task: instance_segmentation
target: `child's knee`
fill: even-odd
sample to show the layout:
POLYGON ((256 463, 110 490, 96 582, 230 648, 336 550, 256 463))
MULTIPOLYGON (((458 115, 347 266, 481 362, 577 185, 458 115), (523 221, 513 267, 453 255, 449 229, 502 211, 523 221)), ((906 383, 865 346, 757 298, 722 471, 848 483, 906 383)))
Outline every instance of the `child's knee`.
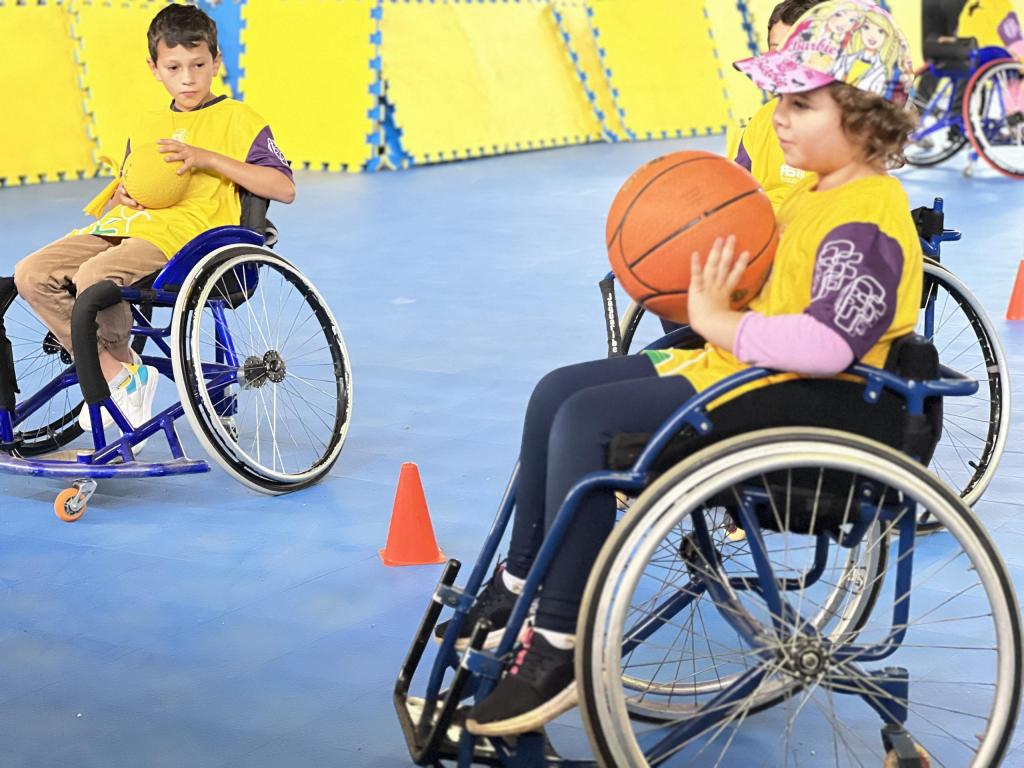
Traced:
POLYGON ((32 298, 42 293, 45 286, 48 281, 48 276, 32 268, 30 256, 16 263, 14 271, 14 281, 18 294, 31 304, 32 298))
POLYGON ((78 295, 81 295, 85 290, 98 283, 103 281, 112 279, 106 272, 102 264, 97 265, 87 261, 79 267, 72 279, 78 295))

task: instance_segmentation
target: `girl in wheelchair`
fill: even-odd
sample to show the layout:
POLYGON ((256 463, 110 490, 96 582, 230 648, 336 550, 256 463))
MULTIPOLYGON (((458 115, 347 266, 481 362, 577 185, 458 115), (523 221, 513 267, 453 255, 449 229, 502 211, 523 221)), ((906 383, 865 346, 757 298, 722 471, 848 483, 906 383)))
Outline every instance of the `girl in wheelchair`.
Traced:
MULTIPOLYGON (((788 165, 816 174, 798 185, 778 212, 781 239, 771 277, 745 313, 730 310, 728 297, 745 269, 749 254, 735 256, 733 238, 719 238, 701 269, 699 254, 694 254, 688 308, 692 329, 706 341, 697 351, 676 349, 588 362, 555 370, 538 382, 525 413, 514 524, 507 561, 497 568, 459 629, 462 648, 479 618, 489 619, 492 629, 485 647, 495 647, 545 536, 545 528, 574 484, 585 474, 606 468, 608 441, 618 433, 654 431, 684 400, 750 365, 787 371, 771 381, 803 376, 834 377, 856 361, 882 367, 893 340, 914 330, 922 291, 922 253, 904 190, 886 171, 898 163, 915 121, 904 105, 912 73, 906 41, 889 16, 865 0, 830 0, 810 10, 796 24, 792 35, 778 51, 735 64, 759 86, 782 96, 773 120, 788 165), (885 34, 899 43, 886 53, 888 78, 838 79, 849 39, 829 46, 828 23, 836 16, 886 25, 885 34)), ((581 599, 591 569, 616 520, 616 501, 610 493, 592 493, 581 502, 578 521, 563 543, 544 580, 533 621, 512 664, 490 695, 467 714, 466 729, 478 735, 499 736, 533 731, 576 704, 573 647, 581 599)), ((442 622, 434 632, 439 640, 449 626, 442 622)))

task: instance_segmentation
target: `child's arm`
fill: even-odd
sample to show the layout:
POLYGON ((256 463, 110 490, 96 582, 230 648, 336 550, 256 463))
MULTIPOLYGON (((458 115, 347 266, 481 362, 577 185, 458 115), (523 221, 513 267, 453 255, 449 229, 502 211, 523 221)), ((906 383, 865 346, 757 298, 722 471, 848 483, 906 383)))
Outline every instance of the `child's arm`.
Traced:
POLYGON ((183 166, 176 171, 179 175, 195 169, 214 171, 255 195, 288 204, 295 200, 295 184, 285 174, 275 168, 237 161, 224 155, 168 139, 163 139, 158 142, 159 148, 167 162, 181 161, 183 166))
POLYGON ((746 268, 746 253, 732 264, 734 240, 716 242, 703 269, 699 268, 699 255, 694 253, 689 299, 689 315, 692 328, 709 341, 729 351, 745 363, 808 375, 832 376, 845 369, 877 343, 893 320, 903 264, 901 245, 873 225, 854 223, 836 228, 824 240, 815 265, 815 276, 824 282, 807 308, 802 313, 765 316, 755 312, 738 313, 729 309, 729 297, 746 268))

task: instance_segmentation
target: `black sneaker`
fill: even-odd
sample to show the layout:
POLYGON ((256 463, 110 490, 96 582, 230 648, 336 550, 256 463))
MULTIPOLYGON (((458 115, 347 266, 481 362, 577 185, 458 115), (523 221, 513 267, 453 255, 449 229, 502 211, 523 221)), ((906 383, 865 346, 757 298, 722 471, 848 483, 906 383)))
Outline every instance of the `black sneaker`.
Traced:
MULTIPOLYGON (((499 564, 491 578, 483 587, 462 623, 454 648, 460 652, 468 647, 470 637, 478 620, 484 617, 491 622, 492 628, 488 634, 483 645, 483 649, 493 649, 498 646, 519 595, 505 586, 502 576, 505 570, 504 566, 499 564)), ((434 631, 435 642, 440 643, 451 623, 450 619, 437 625, 434 631)))
POLYGON ((470 733, 483 736, 504 736, 536 731, 577 704, 577 693, 574 678, 574 651, 555 648, 540 634, 530 628, 512 666, 488 697, 468 713, 465 726, 470 733))

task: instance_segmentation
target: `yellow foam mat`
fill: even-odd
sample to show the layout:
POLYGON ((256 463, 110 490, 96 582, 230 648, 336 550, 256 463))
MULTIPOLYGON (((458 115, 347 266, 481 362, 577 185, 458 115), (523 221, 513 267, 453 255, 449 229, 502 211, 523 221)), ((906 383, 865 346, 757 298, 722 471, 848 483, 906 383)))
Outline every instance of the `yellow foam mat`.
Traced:
POLYGON ((71 18, 66 6, 52 3, 47 5, 28 5, 0 4, 0 44, 3 48, 4 115, 0 122, 0 179, 4 185, 28 184, 93 174, 95 168, 81 93, 77 84, 75 59, 69 32, 71 18))
POLYGON ((243 20, 240 89, 243 99, 269 121, 279 146, 293 165, 326 170, 360 171, 373 153, 367 137, 376 131, 376 123, 370 113, 377 105, 369 90, 377 75, 370 65, 375 53, 372 38, 376 26, 370 14, 376 3, 370 0, 251 0, 242 7, 243 20))
POLYGON ((718 65, 724 76, 724 85, 732 114, 740 122, 745 123, 763 104, 763 93, 748 78, 732 66, 733 62, 755 55, 751 48, 751 41, 743 25, 748 19, 735 2, 722 2, 718 0, 705 0, 705 8, 711 24, 718 65))
POLYGON ((397 123, 403 131, 403 147, 418 162, 434 162, 601 139, 600 125, 580 83, 546 0, 522 0, 518 2, 462 2, 410 3, 385 1, 381 26, 383 69, 397 123))
POLYGON ((116 2, 88 2, 76 0, 70 4, 72 15, 71 31, 79 67, 79 76, 89 121, 90 132, 96 143, 96 158, 106 156, 120 163, 123 158, 128 137, 140 108, 150 109, 169 104, 171 97, 147 67, 148 51, 146 34, 151 20, 166 3, 149 0, 120 0, 116 2))
POLYGON ((607 139, 620 140, 629 138, 618 111, 618 107, 612 97, 610 84, 605 74, 598 51, 597 43, 591 26, 589 4, 581 0, 551 0, 552 12, 556 14, 569 53, 575 64, 587 95, 603 128, 608 134, 607 139))
POLYGON ((767 30, 772 11, 781 0, 744 0, 755 38, 759 47, 762 52, 767 51, 767 30))
POLYGON ((592 0, 593 19, 604 64, 626 126, 641 139, 723 132, 733 119, 729 109, 721 61, 716 58, 711 26, 701 2, 673 0, 592 0))

